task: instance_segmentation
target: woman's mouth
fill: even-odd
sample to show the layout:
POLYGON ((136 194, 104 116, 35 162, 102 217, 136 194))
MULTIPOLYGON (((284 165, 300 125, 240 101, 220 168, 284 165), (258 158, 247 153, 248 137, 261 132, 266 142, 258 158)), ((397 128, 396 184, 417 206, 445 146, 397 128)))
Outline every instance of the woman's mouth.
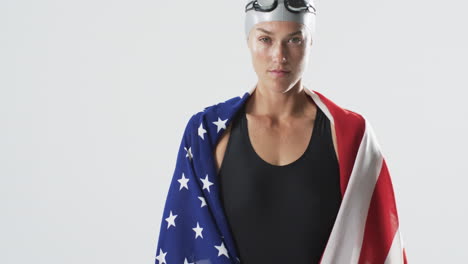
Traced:
POLYGON ((291 72, 287 71, 277 70, 272 70, 274 71, 269 71, 271 75, 272 74, 275 77, 282 77, 287 75, 291 72))

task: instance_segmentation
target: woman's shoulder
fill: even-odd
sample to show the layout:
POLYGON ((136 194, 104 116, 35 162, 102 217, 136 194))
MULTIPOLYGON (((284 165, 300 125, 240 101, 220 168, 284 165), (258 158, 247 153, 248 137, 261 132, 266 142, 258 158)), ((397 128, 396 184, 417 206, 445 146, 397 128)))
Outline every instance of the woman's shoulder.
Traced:
POLYGON ((324 111, 327 116, 335 121, 347 123, 352 123, 361 125, 364 125, 366 119, 365 114, 352 108, 347 107, 342 104, 337 102, 333 99, 321 92, 315 90, 313 91, 317 96, 318 101, 319 99, 319 104, 323 104, 324 111))
POLYGON ((218 101, 218 102, 206 105, 199 111, 195 113, 190 117, 189 122, 199 122, 205 119, 213 119, 213 118, 217 120, 218 118, 222 120, 226 119, 230 119, 235 112, 236 112, 246 99, 246 94, 239 96, 232 96, 222 101, 218 101))
POLYGON ((222 101, 206 105, 199 111, 192 114, 189 118, 186 124, 185 134, 189 133, 194 136, 197 136, 204 140, 208 134, 214 136, 213 139, 218 139, 217 134, 224 132, 227 128, 232 118, 245 101, 247 98, 247 93, 240 96, 232 96, 222 101))

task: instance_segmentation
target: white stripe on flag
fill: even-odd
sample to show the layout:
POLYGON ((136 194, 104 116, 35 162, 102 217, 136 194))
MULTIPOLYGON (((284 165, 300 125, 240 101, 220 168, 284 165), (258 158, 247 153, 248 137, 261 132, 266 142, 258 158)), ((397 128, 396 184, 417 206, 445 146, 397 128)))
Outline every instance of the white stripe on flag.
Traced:
POLYGON ((304 90, 313 100, 322 111, 328 118, 333 125, 335 124, 334 119, 329 110, 326 106, 322 101, 318 95, 311 90, 304 86, 304 90))
POLYGON ((376 183, 382 167, 383 157, 371 126, 369 122, 363 117, 365 121, 365 131, 359 147, 351 175, 333 228, 322 258, 322 264, 326 264, 330 263, 337 264, 347 264, 358 263, 360 255, 365 227, 366 220, 371 199, 376 183))
POLYGON ((399 227, 396 231, 390 250, 385 261, 385 264, 402 264, 404 263, 403 254, 403 245, 399 229, 399 227))

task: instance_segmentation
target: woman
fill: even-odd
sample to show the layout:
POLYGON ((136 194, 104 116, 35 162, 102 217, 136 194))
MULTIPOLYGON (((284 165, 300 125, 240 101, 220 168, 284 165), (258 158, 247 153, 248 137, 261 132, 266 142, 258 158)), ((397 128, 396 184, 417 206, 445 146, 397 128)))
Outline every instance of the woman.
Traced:
MULTIPOLYGON (((273 21, 269 18, 265 21, 252 25, 247 40, 258 82, 254 91, 241 110, 240 114, 227 128, 216 148, 216 162, 219 169, 220 187, 224 206, 242 263, 318 263, 328 238, 341 201, 335 135, 330 130, 330 123, 313 101, 304 91, 302 76, 307 64, 313 41, 312 37, 311 24, 305 24, 292 21, 273 21), (244 199, 237 198, 241 192, 244 199), (230 133, 234 125, 234 134, 230 133)), ((312 7, 309 12, 298 13, 296 17, 314 16, 312 7)), ((271 12, 283 12, 287 9, 281 4, 271 12)), ((261 11, 250 10, 246 12, 251 16, 261 11)))
POLYGON ((405 263, 406 259, 398 227, 398 218, 389 173, 369 123, 362 115, 340 107, 318 92, 309 90, 303 86, 301 79, 308 62, 315 25, 315 9, 310 1, 263 0, 247 2, 245 27, 247 42, 258 79, 256 86, 241 97, 232 98, 222 103, 210 106, 192 116, 187 125, 179 150, 176 167, 166 203, 158 245, 156 263, 256 263, 405 263))

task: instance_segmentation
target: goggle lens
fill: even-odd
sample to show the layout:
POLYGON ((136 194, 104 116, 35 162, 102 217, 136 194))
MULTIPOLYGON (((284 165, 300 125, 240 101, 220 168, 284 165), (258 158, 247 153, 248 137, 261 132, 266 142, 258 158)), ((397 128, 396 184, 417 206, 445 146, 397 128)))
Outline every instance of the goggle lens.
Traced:
POLYGON ((315 12, 315 10, 313 7, 313 6, 309 0, 290 0, 285 2, 288 9, 294 12, 299 12, 305 10, 309 10, 307 9, 312 8, 311 12, 315 12))
POLYGON ((258 5, 263 8, 270 8, 275 4, 275 0, 257 0, 258 5))

